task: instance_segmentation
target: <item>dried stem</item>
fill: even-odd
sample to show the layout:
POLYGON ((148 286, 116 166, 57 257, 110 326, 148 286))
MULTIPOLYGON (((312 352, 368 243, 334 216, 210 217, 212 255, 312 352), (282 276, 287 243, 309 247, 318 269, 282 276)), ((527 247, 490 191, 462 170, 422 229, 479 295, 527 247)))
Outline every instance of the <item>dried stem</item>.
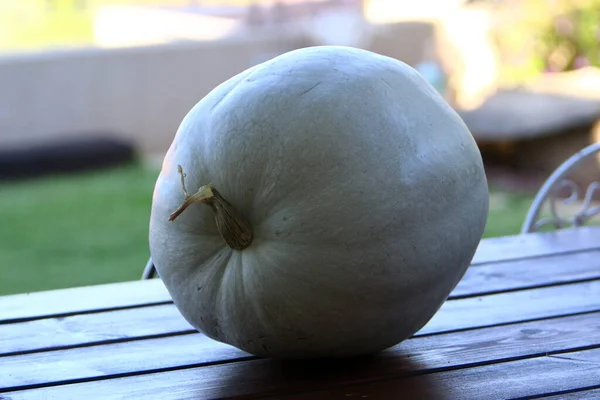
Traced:
POLYGON ((206 185, 199 188, 195 194, 189 195, 185 185, 185 179, 186 175, 183 171, 183 168, 179 165, 178 170, 184 195, 184 202, 169 216, 169 221, 173 221, 178 217, 193 203, 202 203, 210 206, 214 213, 216 225, 220 234, 229 247, 237 250, 241 250, 249 246, 252 242, 253 238, 253 234, 251 226, 243 216, 228 202, 221 196, 219 192, 210 185, 206 185))

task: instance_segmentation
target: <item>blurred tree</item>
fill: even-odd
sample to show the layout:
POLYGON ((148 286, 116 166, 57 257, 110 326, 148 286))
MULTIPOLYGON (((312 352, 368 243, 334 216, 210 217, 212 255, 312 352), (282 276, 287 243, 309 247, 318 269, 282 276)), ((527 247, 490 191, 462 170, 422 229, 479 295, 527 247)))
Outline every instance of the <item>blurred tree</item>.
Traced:
POLYGON ((57 0, 43 0, 47 11, 51 12, 61 10, 87 10, 88 6, 88 0, 67 0, 69 1, 61 0, 63 1, 57 0))
POLYGON ((495 39, 504 64, 503 78, 514 83, 521 82, 539 73, 568 71, 591 65, 600 67, 600 0, 521 0, 507 9, 507 19, 502 21, 495 30, 495 39))

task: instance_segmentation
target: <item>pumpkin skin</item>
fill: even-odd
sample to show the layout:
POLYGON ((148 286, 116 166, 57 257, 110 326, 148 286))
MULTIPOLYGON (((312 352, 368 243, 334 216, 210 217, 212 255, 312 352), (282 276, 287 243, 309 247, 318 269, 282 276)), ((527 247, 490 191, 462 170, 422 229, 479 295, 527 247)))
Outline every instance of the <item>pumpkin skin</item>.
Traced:
POLYGON ((151 257, 178 310, 191 325, 209 337, 259 356, 278 358, 341 357, 369 354, 394 346, 415 333, 431 319, 464 274, 482 237, 488 213, 488 188, 480 153, 466 125, 442 98, 416 71, 402 62, 366 50, 334 46, 318 46, 292 51, 253 67, 223 83, 198 102, 184 118, 167 153, 153 195, 149 235, 151 257), (184 196, 177 165, 184 167, 186 185, 190 193, 209 183, 252 225, 252 244, 240 251, 228 246, 218 231, 213 210, 205 204, 192 204, 175 221, 169 221, 170 214, 181 205, 184 196))

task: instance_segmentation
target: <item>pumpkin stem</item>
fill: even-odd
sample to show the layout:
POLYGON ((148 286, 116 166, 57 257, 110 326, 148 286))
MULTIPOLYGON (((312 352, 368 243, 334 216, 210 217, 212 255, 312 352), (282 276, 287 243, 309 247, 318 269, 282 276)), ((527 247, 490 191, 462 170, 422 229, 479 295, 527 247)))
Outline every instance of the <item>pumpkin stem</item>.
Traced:
POLYGON ((202 203, 210 206, 214 213, 216 225, 220 234, 229 247, 237 250, 241 250, 247 247, 252 243, 253 237, 253 232, 251 226, 234 207, 221 196, 219 192, 210 185, 205 185, 199 188, 195 194, 189 195, 185 185, 185 174, 182 167, 178 164, 178 171, 180 175, 182 188, 184 193, 184 202, 169 216, 169 221, 173 221, 187 209, 192 203, 202 203))

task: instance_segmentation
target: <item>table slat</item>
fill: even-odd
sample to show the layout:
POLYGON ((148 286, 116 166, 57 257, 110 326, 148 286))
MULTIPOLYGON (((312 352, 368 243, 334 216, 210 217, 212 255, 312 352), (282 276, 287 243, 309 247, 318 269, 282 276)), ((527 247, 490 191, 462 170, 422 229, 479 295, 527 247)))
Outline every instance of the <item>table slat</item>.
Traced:
POLYGON ((0 323, 13 322, 23 320, 52 316, 58 316, 100 310, 119 309, 143 305, 162 304, 170 302, 171 298, 161 280, 157 279, 142 281, 124 282, 102 285, 78 287, 72 288, 4 296, 0 296, 0 323))
POLYGON ((600 251, 590 251, 574 254, 560 255, 508 262, 479 265, 470 267, 449 298, 481 295, 512 290, 532 288, 596 279, 600 279, 600 251))
POLYGON ((600 399, 600 382, 597 388, 586 390, 582 390, 575 392, 568 393, 564 393, 553 395, 548 396, 540 397, 540 399, 554 400, 589 400, 600 399))
POLYGON ((46 350, 56 348, 123 341, 138 338, 177 334, 195 331, 177 310, 173 304, 166 305, 105 312, 93 314, 84 314, 66 317, 44 319, 5 325, 0 325, 0 356, 12 353, 46 350))
MULTIPOLYGON (((0 326, 0 355, 43 350, 68 346, 80 346, 115 341, 123 341, 135 338, 194 331, 183 318, 173 304, 129 310, 123 310, 94 314, 86 314, 69 317, 39 320, 0 326)), ((461 299, 447 301, 418 335, 516 322, 539 318, 545 318, 600 310, 600 280, 581 283, 461 299)))
POLYGON ((600 378, 600 348, 583 351, 498 363, 463 369, 443 369, 439 372, 406 377, 411 372, 430 369, 426 363, 407 357, 393 366, 381 367, 381 361, 376 358, 355 359, 342 362, 307 362, 284 363, 266 359, 119 378, 103 381, 96 381, 13 392, 8 392, 12 400, 21 400, 41 398, 87 398, 136 398, 169 400, 229 398, 263 398, 270 395, 281 397, 287 393, 310 392, 300 395, 289 396, 289 399, 346 399, 351 395, 369 399, 410 398, 472 399, 479 398, 511 398, 536 394, 547 394, 597 385, 600 378), (388 376, 372 377, 379 372, 388 373, 392 371, 404 377, 390 380, 388 376), (365 374, 378 382, 365 383, 365 374), (325 390, 346 383, 350 384, 333 389, 325 390))
POLYGON ((418 334, 427 334, 460 329, 474 328, 549 317, 600 310, 600 280, 589 282, 513 292, 448 301, 444 303, 436 315, 420 330, 418 334))
MULTIPOLYGON (((165 303, 170 301, 170 297, 160 280, 147 280, 94 286, 64 289, 0 297, 0 323, 7 322, 95 311, 165 303)), ((577 252, 600 248, 600 227, 583 227, 575 229, 569 229, 553 232, 484 239, 479 246, 473 260, 473 265, 476 265, 552 255, 577 252)))
MULTIPOLYGON (((355 369, 356 376, 344 375, 344 379, 379 379, 385 376, 394 377, 408 360, 431 369, 455 367, 460 365, 479 364, 500 359, 510 359, 600 345, 600 312, 589 314, 523 323, 506 326, 412 338, 380 354, 376 367, 362 370, 355 369)), ((0 366, 1 388, 23 388, 34 385, 46 385, 52 383, 88 379, 195 366, 210 363, 227 363, 249 358, 248 354, 225 344, 214 342, 199 333, 180 336, 97 346, 1 358, 0 366)))
POLYGON ((471 264, 476 265, 493 262, 500 262, 558 254, 600 249, 600 227, 590 226, 547 232, 484 239, 480 243, 471 264))
POLYGON ((287 396, 278 398, 290 400, 367 398, 372 400, 396 398, 409 399, 442 399, 447 400, 520 398, 543 394, 550 394, 598 385, 600 381, 600 348, 557 356, 551 356, 505 363, 496 364, 473 368, 442 372, 370 384, 354 385, 326 391, 287 396))

